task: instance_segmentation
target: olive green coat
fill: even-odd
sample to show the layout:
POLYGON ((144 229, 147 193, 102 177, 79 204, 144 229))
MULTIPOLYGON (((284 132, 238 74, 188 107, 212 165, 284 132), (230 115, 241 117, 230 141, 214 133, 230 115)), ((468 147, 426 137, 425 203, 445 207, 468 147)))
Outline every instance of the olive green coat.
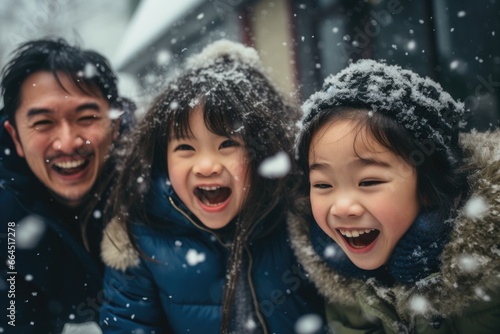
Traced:
POLYGON ((398 285, 388 288, 380 285, 373 280, 364 281, 342 276, 329 267, 313 250, 308 231, 308 223, 291 214, 288 223, 293 246, 298 257, 318 289, 328 299, 327 312, 329 328, 336 334, 383 333, 461 333, 468 334, 491 333, 500 333, 500 131, 490 133, 473 133, 461 136, 461 140, 467 159, 479 169, 469 179, 472 189, 471 198, 482 198, 486 208, 481 215, 467 214, 466 208, 461 209, 455 221, 450 241, 445 247, 442 254, 442 264, 440 270, 413 285, 407 286, 398 285))

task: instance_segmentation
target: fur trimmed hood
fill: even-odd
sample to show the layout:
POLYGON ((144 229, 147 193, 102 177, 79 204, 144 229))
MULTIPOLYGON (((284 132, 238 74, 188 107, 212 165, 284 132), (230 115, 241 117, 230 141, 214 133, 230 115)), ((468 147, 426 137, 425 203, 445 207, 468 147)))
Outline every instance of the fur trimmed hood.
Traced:
POLYGON ((500 129, 494 132, 463 134, 460 139, 466 158, 478 170, 470 175, 469 181, 472 191, 470 199, 455 219, 449 242, 445 247, 441 257, 442 263, 439 272, 431 275, 410 286, 396 286, 389 288, 378 285, 374 280, 363 281, 358 279, 347 278, 339 274, 326 264, 313 248, 309 235, 309 223, 290 213, 288 221, 292 245, 300 261, 319 290, 329 301, 346 305, 355 305, 360 294, 365 294, 369 290, 380 298, 394 305, 401 317, 407 319, 419 315, 429 318, 436 316, 450 316, 459 315, 473 302, 482 300, 488 301, 492 290, 499 290, 500 284, 500 129), (417 301, 423 301, 426 307, 414 307, 417 301))

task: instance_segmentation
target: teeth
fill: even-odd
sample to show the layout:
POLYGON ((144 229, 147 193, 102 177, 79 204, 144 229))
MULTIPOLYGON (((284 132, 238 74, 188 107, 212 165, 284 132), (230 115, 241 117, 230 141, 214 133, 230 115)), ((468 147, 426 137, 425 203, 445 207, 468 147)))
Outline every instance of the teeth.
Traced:
POLYGON ((337 230, 344 236, 349 238, 354 237, 358 237, 363 234, 366 233, 371 233, 369 232, 376 230, 374 229, 353 230, 339 230, 341 229, 337 230))
POLYGON ((72 161, 56 162, 55 161, 54 165, 59 168, 63 169, 74 168, 81 166, 83 163, 84 165, 85 160, 81 159, 83 160, 72 161))
POLYGON ((213 191, 218 189, 222 187, 219 186, 201 186, 203 187, 198 187, 199 189, 207 191, 213 191))

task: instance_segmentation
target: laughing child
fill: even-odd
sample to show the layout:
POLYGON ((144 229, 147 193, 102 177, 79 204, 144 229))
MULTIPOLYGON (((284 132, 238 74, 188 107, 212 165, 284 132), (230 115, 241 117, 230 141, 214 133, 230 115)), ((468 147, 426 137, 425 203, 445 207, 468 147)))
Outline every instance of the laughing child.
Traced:
POLYGON ((362 60, 327 78, 321 90, 310 97, 303 107, 305 113, 297 143, 298 162, 305 179, 299 190, 296 209, 289 219, 293 245, 301 262, 322 294, 328 299, 327 316, 330 329, 336 333, 494 333, 500 326, 500 132, 459 134, 466 116, 463 104, 455 101, 437 83, 402 68, 371 60, 362 60))
POLYGON ((292 149, 294 125, 298 118, 298 112, 286 104, 263 72, 255 50, 229 41, 218 41, 190 59, 185 69, 156 99, 133 135, 129 149, 125 155, 115 191, 112 196, 114 220, 108 225, 103 243, 103 258, 108 267, 105 275, 105 300, 100 317, 104 333, 292 333, 297 322, 303 315, 323 313, 323 304, 297 264, 297 260, 288 241, 285 201, 285 170, 266 172, 264 167, 276 159, 285 161, 292 149))

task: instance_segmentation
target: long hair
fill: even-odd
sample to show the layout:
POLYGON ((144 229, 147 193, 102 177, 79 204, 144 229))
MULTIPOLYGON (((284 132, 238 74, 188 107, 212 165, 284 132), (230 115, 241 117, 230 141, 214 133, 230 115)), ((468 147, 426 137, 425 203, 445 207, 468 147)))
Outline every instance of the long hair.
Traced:
MULTIPOLYGON (((453 148, 454 156, 456 163, 451 163, 445 153, 429 148, 422 147, 404 127, 394 119, 380 112, 368 113, 368 110, 344 106, 322 109, 315 118, 303 128, 297 142, 296 148, 298 172, 302 174, 301 181, 295 189, 295 199, 303 201, 309 194, 309 168, 308 161, 310 148, 313 137, 324 125, 339 119, 347 119, 353 121, 355 125, 354 131, 364 131, 381 145, 401 158, 416 170, 417 176, 417 194, 419 202, 424 210, 437 210, 442 221, 448 219, 465 199, 469 192, 469 185, 467 181, 470 172, 463 162, 463 152, 459 145, 453 148)), ((297 214, 308 215, 310 212, 296 211, 297 214)))
MULTIPOLYGON (((260 218, 271 211, 282 199, 285 188, 285 179, 269 178, 259 175, 258 169, 263 160, 283 151, 291 155, 294 129, 298 115, 297 109, 285 102, 268 78, 257 68, 243 61, 238 61, 226 55, 220 55, 209 65, 199 68, 188 69, 167 85, 166 89, 155 99, 136 129, 128 140, 128 149, 124 152, 116 186, 111 196, 111 214, 124 225, 134 247, 139 250, 130 229, 131 224, 139 222, 150 226, 156 223, 149 220, 145 204, 146 195, 151 187, 153 170, 157 168, 167 171, 166 155, 169 138, 181 137, 189 133, 189 117, 196 105, 203 106, 204 120, 207 129, 220 136, 229 136, 237 132, 242 139, 247 153, 251 186, 241 211, 234 223, 234 237, 231 244, 231 253, 227 270, 227 279, 223 300, 221 331, 226 333, 230 326, 232 309, 241 260, 249 235, 260 218), (139 188, 137 182, 138 176, 142 181, 139 188)), ((272 224, 265 229, 274 228, 272 224)))

